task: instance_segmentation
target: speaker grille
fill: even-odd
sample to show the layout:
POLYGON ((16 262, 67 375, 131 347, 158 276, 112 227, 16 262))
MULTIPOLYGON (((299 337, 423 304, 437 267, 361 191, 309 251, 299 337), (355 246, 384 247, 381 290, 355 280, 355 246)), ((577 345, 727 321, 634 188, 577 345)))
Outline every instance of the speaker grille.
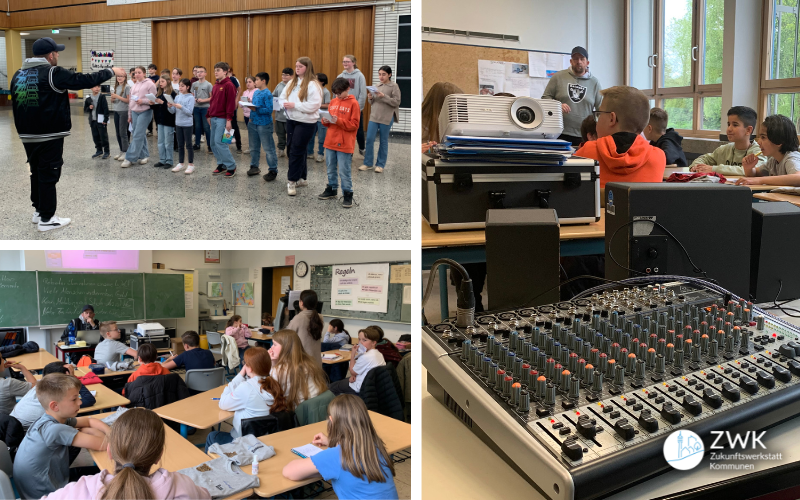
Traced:
POLYGON ((444 391, 445 405, 464 423, 470 428, 474 427, 473 426, 473 421, 459 405, 455 401, 446 391, 444 391))

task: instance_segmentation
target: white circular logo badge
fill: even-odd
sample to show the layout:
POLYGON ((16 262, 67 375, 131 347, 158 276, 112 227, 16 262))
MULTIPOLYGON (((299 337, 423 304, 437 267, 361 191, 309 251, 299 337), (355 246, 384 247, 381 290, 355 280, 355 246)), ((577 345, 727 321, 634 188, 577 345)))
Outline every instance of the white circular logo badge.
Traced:
POLYGON ((677 470, 688 470, 697 466, 702 460, 704 453, 704 445, 698 434, 688 430, 680 430, 672 433, 666 440, 663 447, 663 453, 667 463, 677 470))

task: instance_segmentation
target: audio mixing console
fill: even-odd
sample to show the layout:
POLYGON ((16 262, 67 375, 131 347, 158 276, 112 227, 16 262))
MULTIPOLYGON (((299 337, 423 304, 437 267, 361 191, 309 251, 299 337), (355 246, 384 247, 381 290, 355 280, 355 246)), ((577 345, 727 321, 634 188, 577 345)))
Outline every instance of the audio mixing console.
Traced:
POLYGON ((600 498, 669 469, 662 453, 664 440, 673 430, 684 428, 697 432, 705 442, 714 430, 738 431, 763 429, 800 413, 800 330, 719 288, 690 278, 677 281, 604 290, 568 302, 478 315, 472 324, 460 329, 453 320, 424 327, 423 362, 428 372, 428 391, 548 498, 587 499, 600 498))

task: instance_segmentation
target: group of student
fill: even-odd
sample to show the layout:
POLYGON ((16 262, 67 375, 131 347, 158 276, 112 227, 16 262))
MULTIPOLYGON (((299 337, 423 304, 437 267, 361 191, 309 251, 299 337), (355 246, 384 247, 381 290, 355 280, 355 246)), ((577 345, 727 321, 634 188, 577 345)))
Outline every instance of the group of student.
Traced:
MULTIPOLYGON (((370 420, 365 403, 358 395, 361 384, 370 369, 386 364, 377 346, 383 339, 382 331, 375 325, 359 331, 359 343, 353 347, 349 378, 329 384, 321 364, 320 347, 305 349, 306 343, 341 347, 351 340, 340 319, 331 321, 324 336, 322 318, 316 311, 316 293, 307 289, 300 295, 300 310, 287 327, 274 333, 271 348, 243 346, 239 341, 248 337, 239 316, 232 317, 225 334, 234 337, 242 352, 242 368, 223 391, 219 401, 220 409, 234 412, 231 432, 212 431, 207 437, 206 450, 214 443, 226 444, 242 436, 241 420, 288 410, 293 411, 303 402, 330 390, 336 395, 328 405, 328 433, 314 435, 312 443, 329 447, 311 458, 294 460, 284 468, 283 473, 289 479, 302 480, 319 474, 330 482, 340 498, 397 498, 392 461, 370 420)), ((47 498, 67 499, 210 498, 209 492, 178 473, 159 469, 151 474, 151 467, 158 463, 164 451, 164 423, 153 411, 134 408, 122 414, 111 427, 98 419, 77 416, 81 407, 91 405, 90 394, 75 375, 73 366, 59 361, 48 365, 39 381, 23 366, 15 364, 26 380, 7 378, 0 385, 0 410, 18 419, 26 431, 14 461, 14 479, 22 499, 47 498), (69 469, 82 448, 108 452, 114 464, 113 469, 81 476, 82 469, 69 469), (21 401, 14 406, 15 396, 22 396, 21 401)), ((114 321, 95 323, 93 307, 87 306, 75 322, 99 329, 102 339, 94 351, 96 363, 116 362, 129 355, 137 359, 140 365, 129 379, 166 374, 177 368, 194 369, 215 368, 213 353, 200 347, 200 337, 195 331, 187 331, 181 336, 184 351, 159 363, 156 349, 150 344, 143 344, 135 351, 120 341, 120 331, 114 321)))
MULTIPOLYGON (((650 108, 649 98, 638 89, 628 86, 615 86, 600 91, 602 102, 581 124, 582 143, 575 155, 599 161, 601 188, 608 182, 663 182, 666 165, 688 166, 681 146, 682 139, 673 128, 668 128, 668 114, 663 108, 650 108)), ((701 155, 689 165, 691 172, 739 176, 736 185, 759 184, 783 186, 800 186, 800 146, 795 125, 788 117, 779 114, 768 116, 758 127, 756 141, 750 140, 758 122, 756 110, 745 106, 735 106, 728 110, 726 134, 730 142, 717 148, 713 153, 701 155)), ((423 154, 435 145, 438 138, 438 116, 446 95, 463 92, 451 83, 436 83, 425 98, 422 109, 423 125, 423 154)))
POLYGON ((214 65, 214 83, 206 81, 207 69, 202 66, 194 66, 192 79, 183 78, 182 69, 163 70, 159 76, 156 64, 130 69, 130 80, 118 75, 108 102, 100 87, 94 87, 85 102, 96 150, 93 158, 109 159, 110 149, 107 128, 112 112, 120 154, 114 157, 124 168, 147 163, 150 155, 147 142, 154 121, 157 125, 159 160, 154 166, 191 175, 194 171, 194 151, 200 150, 202 140, 206 142, 218 165, 211 175, 235 176, 237 167, 229 146, 235 143, 238 154, 243 152, 237 114, 238 108, 242 108, 248 132, 250 160, 249 176, 260 175, 260 153, 263 146, 268 169, 263 179, 269 183, 278 177, 277 157, 289 156, 287 193, 295 197, 298 188, 308 186, 308 159, 327 163, 327 187, 317 198, 324 200, 337 198, 341 182, 344 208, 352 207, 353 188, 351 170, 356 142, 364 161, 358 170, 380 173, 386 168, 389 132, 393 123, 399 118, 400 90, 391 80, 392 68, 383 65, 378 71, 379 81, 370 92, 352 54, 343 57, 344 70, 332 83, 329 92, 327 75, 315 73, 312 61, 307 57, 298 57, 294 68, 283 68, 280 81, 272 92, 268 87, 270 77, 265 71, 246 77, 243 88, 226 61, 214 65), (365 142, 363 126, 363 109, 368 99, 372 107, 365 142), (376 159, 373 142, 379 134, 380 140, 376 159), (273 109, 273 96, 278 98, 279 108, 273 109), (314 137, 318 135, 318 148, 315 155, 314 137), (175 165, 173 153, 177 151, 179 160, 175 165), (321 118, 320 110, 329 113, 321 118), (146 95, 156 96, 152 102, 146 95), (278 139, 276 148, 273 132, 278 139))

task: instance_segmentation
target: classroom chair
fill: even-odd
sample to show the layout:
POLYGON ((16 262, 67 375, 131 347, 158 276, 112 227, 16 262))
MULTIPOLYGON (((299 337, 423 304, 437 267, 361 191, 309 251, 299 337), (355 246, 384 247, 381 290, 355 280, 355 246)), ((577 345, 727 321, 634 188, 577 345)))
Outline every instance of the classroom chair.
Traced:
POLYGON ((305 401, 296 407, 296 413, 297 419, 299 427, 323 421, 327 419, 327 408, 330 401, 334 399, 334 395, 329 389, 316 397, 305 401))
POLYGON ((204 392, 226 384, 224 367, 218 367, 210 369, 195 369, 186 371, 185 376, 185 382, 190 391, 204 392))
POLYGON ((251 434, 257 437, 291 429, 297 426, 297 420, 295 412, 289 411, 284 411, 261 417, 257 417, 241 420, 241 425, 242 435, 246 435, 251 434))
POLYGON ((215 362, 219 363, 222 359, 222 343, 221 336, 218 332, 212 331, 206 331, 206 334, 209 350, 214 356, 215 362))
POLYGON ((17 499, 16 489, 13 480, 13 465, 10 452, 6 444, 2 441, 0 441, 0 471, 2 474, 0 481, 0 495, 3 500, 8 499, 17 499), (3 483, 3 479, 8 482, 8 487, 7 489, 3 483), (8 496, 8 492, 9 488, 12 496, 8 496))
POLYGON ((0 499, 5 500, 14 500, 17 498, 16 491, 13 486, 9 477, 4 471, 0 471, 0 499))

